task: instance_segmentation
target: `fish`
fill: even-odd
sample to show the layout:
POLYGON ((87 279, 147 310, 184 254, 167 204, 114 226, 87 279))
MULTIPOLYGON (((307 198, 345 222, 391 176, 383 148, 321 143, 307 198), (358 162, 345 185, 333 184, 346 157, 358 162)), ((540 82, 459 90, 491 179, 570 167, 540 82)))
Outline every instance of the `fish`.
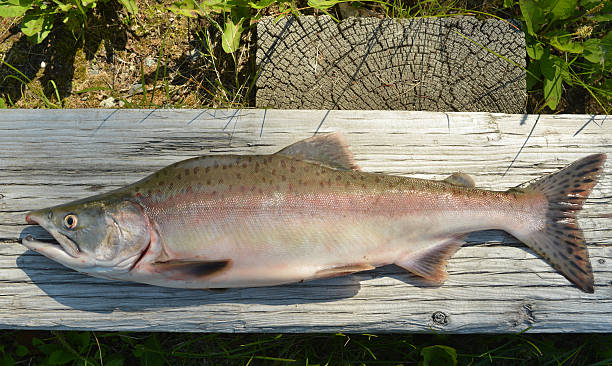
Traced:
POLYGON ((442 285, 447 278, 447 262, 464 243, 470 232, 494 229, 506 231, 537 253, 579 289, 588 293, 594 293, 594 279, 586 243, 576 217, 602 172, 606 154, 587 156, 554 173, 505 191, 493 191, 476 188, 473 179, 465 173, 455 173, 443 180, 429 180, 361 171, 344 138, 338 133, 319 134, 297 142, 269 155, 222 155, 200 156, 172 164, 137 182, 115 190, 63 204, 29 212, 26 216, 26 223, 42 226, 57 242, 38 240, 29 234, 22 239, 22 245, 68 267, 91 276, 167 287, 201 289, 271 286, 350 274, 390 264, 398 265, 429 284, 442 285))

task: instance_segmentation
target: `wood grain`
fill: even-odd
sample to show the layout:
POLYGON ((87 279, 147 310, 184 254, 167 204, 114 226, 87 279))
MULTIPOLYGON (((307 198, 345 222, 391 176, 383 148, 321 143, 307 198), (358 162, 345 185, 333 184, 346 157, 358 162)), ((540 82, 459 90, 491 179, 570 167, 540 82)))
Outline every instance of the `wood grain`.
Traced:
POLYGON ((343 277, 277 287, 229 290, 223 293, 171 289, 97 279, 74 272, 20 246, 19 239, 28 234, 45 237, 41 228, 24 224, 26 211, 91 195, 130 183, 168 164, 197 155, 226 153, 251 154, 271 153, 318 130, 343 132, 363 170, 438 179, 458 170, 473 175, 479 187, 502 190, 553 171, 589 153, 612 152, 612 128, 605 116, 561 115, 553 116, 383 111, 196 110, 46 110, 7 110, 0 112, 0 328, 250 332, 400 332, 518 332, 532 326, 530 332, 608 332, 612 327, 612 180, 609 175, 602 177, 580 215, 595 274, 595 294, 583 294, 526 247, 502 232, 490 231, 471 234, 467 244, 449 261, 449 281, 437 288, 423 286, 416 278, 393 266, 343 277))
POLYGON ((512 113, 524 113, 527 100, 525 35, 515 21, 500 19, 479 20, 474 17, 428 17, 404 19, 365 17, 349 17, 339 21, 327 15, 292 17, 263 17, 257 24, 257 50, 256 61, 258 68, 256 106, 260 108, 315 109, 463 111, 478 111, 512 113))

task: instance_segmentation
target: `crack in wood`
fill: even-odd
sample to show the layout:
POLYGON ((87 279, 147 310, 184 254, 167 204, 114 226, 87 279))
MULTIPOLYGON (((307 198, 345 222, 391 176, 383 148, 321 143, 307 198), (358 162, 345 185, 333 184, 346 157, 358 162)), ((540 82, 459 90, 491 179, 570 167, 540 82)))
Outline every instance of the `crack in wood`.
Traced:
POLYGON ((521 113, 526 105, 524 34, 519 31, 508 32, 508 21, 493 19, 480 21, 470 17, 434 19, 420 18, 399 20, 364 18, 350 18, 337 23, 327 16, 311 17, 305 16, 296 21, 291 17, 279 20, 265 17, 258 24, 258 48, 257 61, 260 68, 257 84, 256 102, 258 107, 336 109, 405 109, 455 111, 488 111, 521 113), (316 67, 313 73, 313 61, 316 67))

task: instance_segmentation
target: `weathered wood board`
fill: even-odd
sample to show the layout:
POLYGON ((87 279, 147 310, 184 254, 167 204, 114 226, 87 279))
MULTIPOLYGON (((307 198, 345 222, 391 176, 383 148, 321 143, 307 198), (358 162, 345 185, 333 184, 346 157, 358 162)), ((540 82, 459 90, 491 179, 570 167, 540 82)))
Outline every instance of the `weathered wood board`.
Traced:
POLYGON ((278 19, 274 17, 263 18, 257 25, 258 42, 257 63, 259 70, 257 85, 256 104, 258 108, 400 110, 457 111, 477 111, 511 113, 524 113, 526 102, 526 65, 525 36, 518 25, 509 20, 495 19, 478 20, 474 17, 461 16, 444 18, 381 19, 370 17, 359 18, 351 17, 338 22, 328 16, 301 16, 278 19))
POLYGON ((579 217, 588 242, 595 276, 595 294, 585 294, 576 288, 532 252, 503 232, 491 231, 469 235, 469 244, 458 251, 449 264, 449 280, 441 287, 424 287, 416 278, 393 266, 343 277, 269 288, 235 289, 222 293, 164 288, 92 278, 70 270, 20 246, 19 239, 29 233, 42 238, 46 235, 39 227, 24 224, 26 211, 94 194, 130 183, 168 164, 197 155, 227 153, 252 154, 271 153, 292 142, 312 135, 316 130, 343 132, 363 170, 439 179, 459 170, 473 175, 479 187, 502 190, 553 171, 587 154, 612 151, 612 126, 605 116, 562 115, 552 116, 381 111, 197 110, 7 110, 0 112, 0 328, 250 332, 413 332, 517 332, 532 326, 530 332, 610 332, 612 322, 612 164, 606 163, 607 176, 602 177, 579 217))

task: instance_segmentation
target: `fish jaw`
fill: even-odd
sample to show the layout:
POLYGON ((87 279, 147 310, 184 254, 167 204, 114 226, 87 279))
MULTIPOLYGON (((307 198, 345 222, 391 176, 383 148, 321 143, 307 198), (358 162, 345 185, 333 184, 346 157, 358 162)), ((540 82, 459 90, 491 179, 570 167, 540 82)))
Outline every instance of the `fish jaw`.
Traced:
POLYGON ((128 258, 116 264, 106 263, 102 262, 81 253, 75 257, 66 253, 61 246, 51 243, 34 239, 30 234, 22 239, 22 244, 29 249, 37 252, 54 261, 74 270, 96 277, 116 280, 120 280, 124 279, 122 274, 129 272, 133 265, 137 261, 138 256, 128 258))
MULTIPOLYGON (((50 225, 47 224, 49 214, 50 210, 45 209, 29 212, 26 216, 26 223, 31 224, 40 225, 52 235, 54 239, 58 242, 62 250, 63 255, 68 255, 69 257, 76 258, 80 256, 80 251, 76 243, 65 235, 56 230, 50 225)), ((50 243, 35 240, 31 235, 27 235, 22 242, 28 248, 37 251, 48 246, 56 247, 58 250, 57 246, 50 243)))
POLYGON ((77 270, 83 271, 83 269, 94 266, 86 256, 80 255, 75 257, 68 254, 66 252, 63 248, 57 245, 47 242, 36 240, 30 235, 29 235, 22 239, 22 244, 28 248, 70 268, 77 270))

